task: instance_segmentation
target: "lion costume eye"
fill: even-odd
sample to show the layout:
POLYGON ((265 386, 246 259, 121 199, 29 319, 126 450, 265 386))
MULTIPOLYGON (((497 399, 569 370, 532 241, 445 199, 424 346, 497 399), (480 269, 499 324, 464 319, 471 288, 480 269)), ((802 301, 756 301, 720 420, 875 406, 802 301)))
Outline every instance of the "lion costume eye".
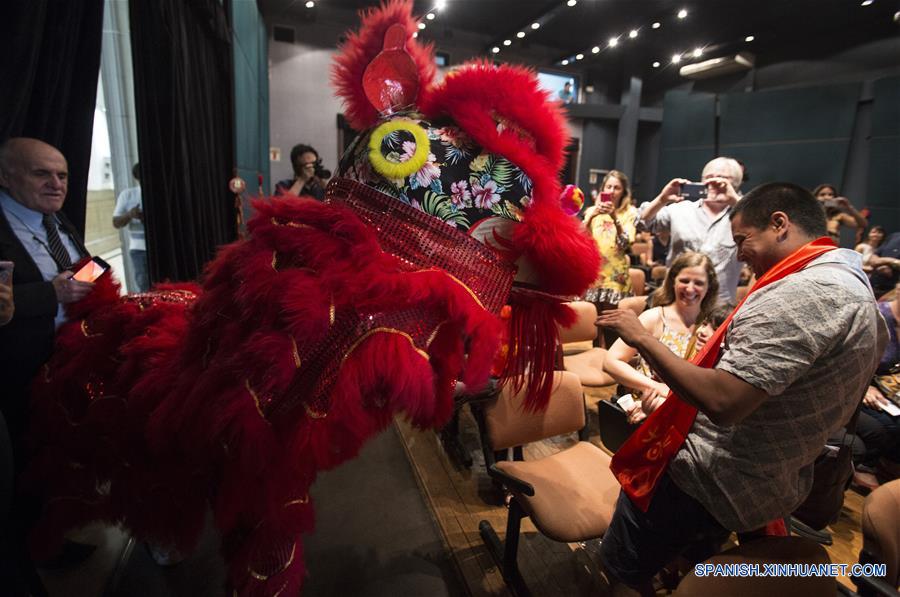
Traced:
POLYGON ((369 160, 376 171, 388 179, 401 179, 413 174, 422 168, 427 161, 430 149, 430 143, 426 131, 415 122, 403 119, 397 119, 379 125, 372 133, 368 143, 369 151, 369 160), (397 131, 403 131, 413 136, 415 149, 412 155, 404 161, 393 161, 387 158, 382 152, 382 144, 386 137, 397 131))

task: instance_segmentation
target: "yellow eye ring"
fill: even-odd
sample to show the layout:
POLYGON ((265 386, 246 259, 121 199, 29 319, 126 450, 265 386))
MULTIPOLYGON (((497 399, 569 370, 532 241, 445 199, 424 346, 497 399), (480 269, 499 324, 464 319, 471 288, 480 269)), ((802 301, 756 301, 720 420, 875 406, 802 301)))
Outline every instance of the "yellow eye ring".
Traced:
POLYGON ((409 120, 398 119, 383 123, 373 131, 368 144, 370 161, 377 172, 389 179, 401 179, 417 172, 425 165, 429 154, 430 146, 426 131, 419 125, 409 120), (395 131, 406 131, 414 137, 416 148, 414 153, 406 162, 391 162, 382 155, 381 146, 384 138, 395 131))

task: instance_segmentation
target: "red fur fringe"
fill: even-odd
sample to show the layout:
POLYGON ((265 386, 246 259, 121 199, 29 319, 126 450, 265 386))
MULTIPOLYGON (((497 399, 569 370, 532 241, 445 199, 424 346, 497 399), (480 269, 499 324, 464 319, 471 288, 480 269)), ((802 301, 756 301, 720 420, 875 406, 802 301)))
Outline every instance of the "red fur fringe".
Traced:
POLYGON ((379 6, 360 11, 362 24, 358 32, 348 32, 347 40, 335 57, 331 80, 336 92, 344 101, 347 120, 354 129, 361 131, 374 125, 379 117, 377 110, 371 105, 365 94, 362 83, 365 70, 374 57, 381 52, 386 31, 392 24, 404 24, 407 34, 406 50, 414 60, 419 73, 420 94, 432 84, 436 70, 433 54, 433 44, 419 44, 412 35, 418 31, 418 21, 412 17, 413 4, 412 0, 388 0, 379 6))

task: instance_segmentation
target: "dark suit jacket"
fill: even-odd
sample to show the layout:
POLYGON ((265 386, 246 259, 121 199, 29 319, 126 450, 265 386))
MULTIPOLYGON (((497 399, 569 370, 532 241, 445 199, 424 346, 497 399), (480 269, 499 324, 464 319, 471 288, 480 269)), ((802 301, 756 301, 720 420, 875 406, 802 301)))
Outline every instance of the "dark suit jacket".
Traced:
MULTIPOLYGON (((28 385, 40 368, 48 359, 52 352, 55 333, 55 319, 58 305, 54 288, 50 282, 45 282, 37 266, 13 231, 3 210, 0 207, 0 260, 15 261, 13 280, 15 311, 13 319, 5 326, 0 326, 0 400, 0 408, 6 416, 11 434, 15 435, 22 430, 28 385)), ((88 254, 78 233, 62 212, 57 214, 63 229, 72 239, 82 256, 88 254)))

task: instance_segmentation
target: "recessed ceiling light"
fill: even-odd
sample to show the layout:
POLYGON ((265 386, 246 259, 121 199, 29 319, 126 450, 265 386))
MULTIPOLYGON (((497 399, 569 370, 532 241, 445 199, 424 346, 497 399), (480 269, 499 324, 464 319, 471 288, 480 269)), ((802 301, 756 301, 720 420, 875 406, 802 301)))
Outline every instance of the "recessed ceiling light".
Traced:
POLYGON ((577 60, 581 60, 584 58, 584 54, 580 53, 575 56, 576 61, 577 60))
POLYGON ((305 7, 308 8, 312 8, 316 5, 315 4, 313 0, 309 0, 305 3, 305 7))
POLYGON ((872 4, 873 4, 874 0, 864 0, 861 2, 861 6, 868 6, 872 4))
POLYGON ((563 59, 565 60, 562 60, 561 64, 564 65, 564 66, 569 64, 569 60, 567 59, 563 59))
POLYGON ((629 38, 633 39, 637 37, 638 35, 638 30, 634 29, 629 32, 629 38))
POLYGON ((672 63, 675 64, 679 63, 681 60, 681 54, 674 54, 671 59, 672 63))
POLYGON ((660 63, 657 61, 656 61, 652 63, 653 68, 658 68, 660 67, 660 63))
POLYGON ((659 29, 661 25, 660 22, 654 22, 652 25, 652 29, 659 29))
POLYGON ((755 37, 752 35, 751 35, 744 38, 744 41, 749 43, 750 42, 754 41, 755 37))
POLYGON ((618 39, 617 37, 613 37, 609 39, 608 43, 609 47, 614 47, 618 45, 618 39))
POLYGON ((426 24, 421 22, 418 24, 418 28, 421 30, 423 30, 426 28, 426 24))
POLYGON ((511 41, 511 40, 506 39, 508 40, 504 40, 503 43, 504 46, 510 46, 512 42, 511 41))
POLYGON ((446 0, 437 0, 435 8, 439 11, 443 10, 446 6, 446 0))
POLYGON ((571 7, 575 6, 577 4, 577 0, 568 0, 567 3, 568 6, 571 7))
POLYGON ((683 19, 687 17, 688 13, 689 12, 685 9, 681 9, 677 14, 678 19, 683 19))
POLYGON ((492 53, 496 53, 495 54, 500 52, 500 48, 497 46, 495 46, 491 49, 492 53))
POLYGON ((698 47, 693 50, 693 57, 698 57, 702 56, 703 50, 703 49, 698 47))
POLYGON ((536 22, 535 22, 531 24, 531 29, 536 30, 540 28, 540 23, 536 22))
POLYGON ((599 53, 600 49, 599 46, 594 46, 591 51, 595 54, 599 53))
POLYGON ((525 37, 525 33, 520 31, 516 35, 516 37, 520 39, 525 37))
POLYGON ((426 19, 428 20, 432 20, 435 18, 435 14, 433 13, 429 13, 426 15, 426 19))

